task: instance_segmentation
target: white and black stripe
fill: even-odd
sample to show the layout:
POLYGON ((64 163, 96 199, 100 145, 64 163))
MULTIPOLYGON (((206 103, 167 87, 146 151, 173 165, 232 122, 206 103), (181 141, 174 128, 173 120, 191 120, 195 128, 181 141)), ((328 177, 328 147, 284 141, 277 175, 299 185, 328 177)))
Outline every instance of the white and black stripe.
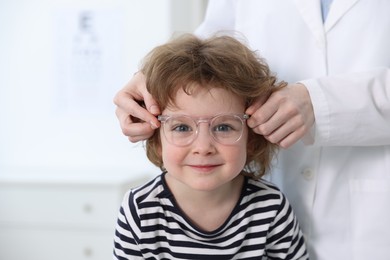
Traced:
POLYGON ((212 232, 205 232, 195 226, 182 214, 166 184, 162 174, 146 184, 127 193, 120 209, 114 242, 114 259, 210 259, 215 260, 224 259, 308 259, 303 236, 296 219, 288 202, 283 194, 274 186, 262 180, 246 179, 240 199, 232 213, 224 225, 212 232))

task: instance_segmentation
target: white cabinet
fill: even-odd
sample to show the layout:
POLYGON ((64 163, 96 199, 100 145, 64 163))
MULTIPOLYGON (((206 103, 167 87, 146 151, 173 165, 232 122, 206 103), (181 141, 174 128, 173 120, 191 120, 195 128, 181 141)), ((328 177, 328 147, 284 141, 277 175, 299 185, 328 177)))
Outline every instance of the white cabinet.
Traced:
POLYGON ((0 175, 0 260, 6 260, 84 260, 102 260, 112 259, 113 238, 118 210, 124 194, 130 188, 145 182, 147 178, 134 178, 130 173, 126 176, 99 174, 80 174, 76 175, 66 174, 40 175, 33 174, 25 175, 0 175))

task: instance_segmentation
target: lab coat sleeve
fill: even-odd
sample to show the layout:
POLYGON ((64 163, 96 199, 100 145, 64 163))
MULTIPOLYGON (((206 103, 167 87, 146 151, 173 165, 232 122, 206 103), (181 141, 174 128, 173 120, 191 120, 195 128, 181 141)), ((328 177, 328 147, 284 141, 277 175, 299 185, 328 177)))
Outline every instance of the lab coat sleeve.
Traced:
POLYGON ((315 79, 304 80, 300 82, 305 84, 310 94, 313 105, 315 117, 314 145, 325 146, 377 146, 390 144, 390 68, 378 68, 370 71, 343 75, 338 75, 315 79))
POLYGON ((200 25, 195 31, 195 34, 202 37, 206 37, 222 31, 231 31, 234 29, 235 17, 235 5, 234 1, 230 0, 213 0, 208 2, 208 4, 204 20, 200 25))

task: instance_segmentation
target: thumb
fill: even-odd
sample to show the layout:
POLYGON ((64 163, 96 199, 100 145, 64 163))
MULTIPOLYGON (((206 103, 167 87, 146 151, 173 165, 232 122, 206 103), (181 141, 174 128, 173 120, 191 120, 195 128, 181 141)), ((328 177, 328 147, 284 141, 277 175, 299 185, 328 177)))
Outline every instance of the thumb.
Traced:
POLYGON ((151 95, 147 92, 144 95, 144 99, 145 107, 150 113, 154 115, 158 115, 161 114, 160 108, 159 107, 157 103, 151 95))
POLYGON ((267 97, 266 96, 262 96, 253 101, 252 104, 246 109, 245 113, 249 115, 251 115, 257 111, 265 102, 267 99, 267 97))
POLYGON ((143 99, 143 103, 145 103, 141 105, 148 110, 151 114, 155 115, 159 115, 161 112, 159 107, 157 103, 150 93, 148 91, 146 86, 146 82, 144 74, 141 72, 137 72, 135 76, 139 82, 139 85, 143 85, 142 86, 140 89, 141 95, 143 99))

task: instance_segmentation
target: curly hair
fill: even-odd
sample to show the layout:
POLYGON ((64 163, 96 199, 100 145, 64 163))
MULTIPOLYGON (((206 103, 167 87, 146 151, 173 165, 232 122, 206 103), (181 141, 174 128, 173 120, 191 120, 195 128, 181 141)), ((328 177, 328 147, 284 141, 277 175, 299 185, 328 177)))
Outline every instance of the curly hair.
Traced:
MULTIPOLYGON (((146 87, 163 111, 168 106, 175 105, 174 97, 179 89, 183 89, 190 96, 195 87, 208 88, 222 88, 244 99, 246 107, 250 106, 256 99, 269 96, 274 91, 287 85, 283 82, 277 83, 277 79, 271 72, 267 64, 255 52, 250 50, 244 43, 230 36, 222 35, 215 35, 209 38, 203 39, 191 34, 185 34, 153 49, 144 59, 140 69, 146 77, 146 87)), ((272 159, 277 150, 277 145, 271 143, 262 136, 254 133, 250 128, 248 132, 247 156, 243 174, 255 178, 263 176, 270 167, 272 159)), ((149 161, 164 170, 162 158, 160 153, 161 149, 160 131, 155 131, 154 135, 146 141, 146 150, 149 161)))

